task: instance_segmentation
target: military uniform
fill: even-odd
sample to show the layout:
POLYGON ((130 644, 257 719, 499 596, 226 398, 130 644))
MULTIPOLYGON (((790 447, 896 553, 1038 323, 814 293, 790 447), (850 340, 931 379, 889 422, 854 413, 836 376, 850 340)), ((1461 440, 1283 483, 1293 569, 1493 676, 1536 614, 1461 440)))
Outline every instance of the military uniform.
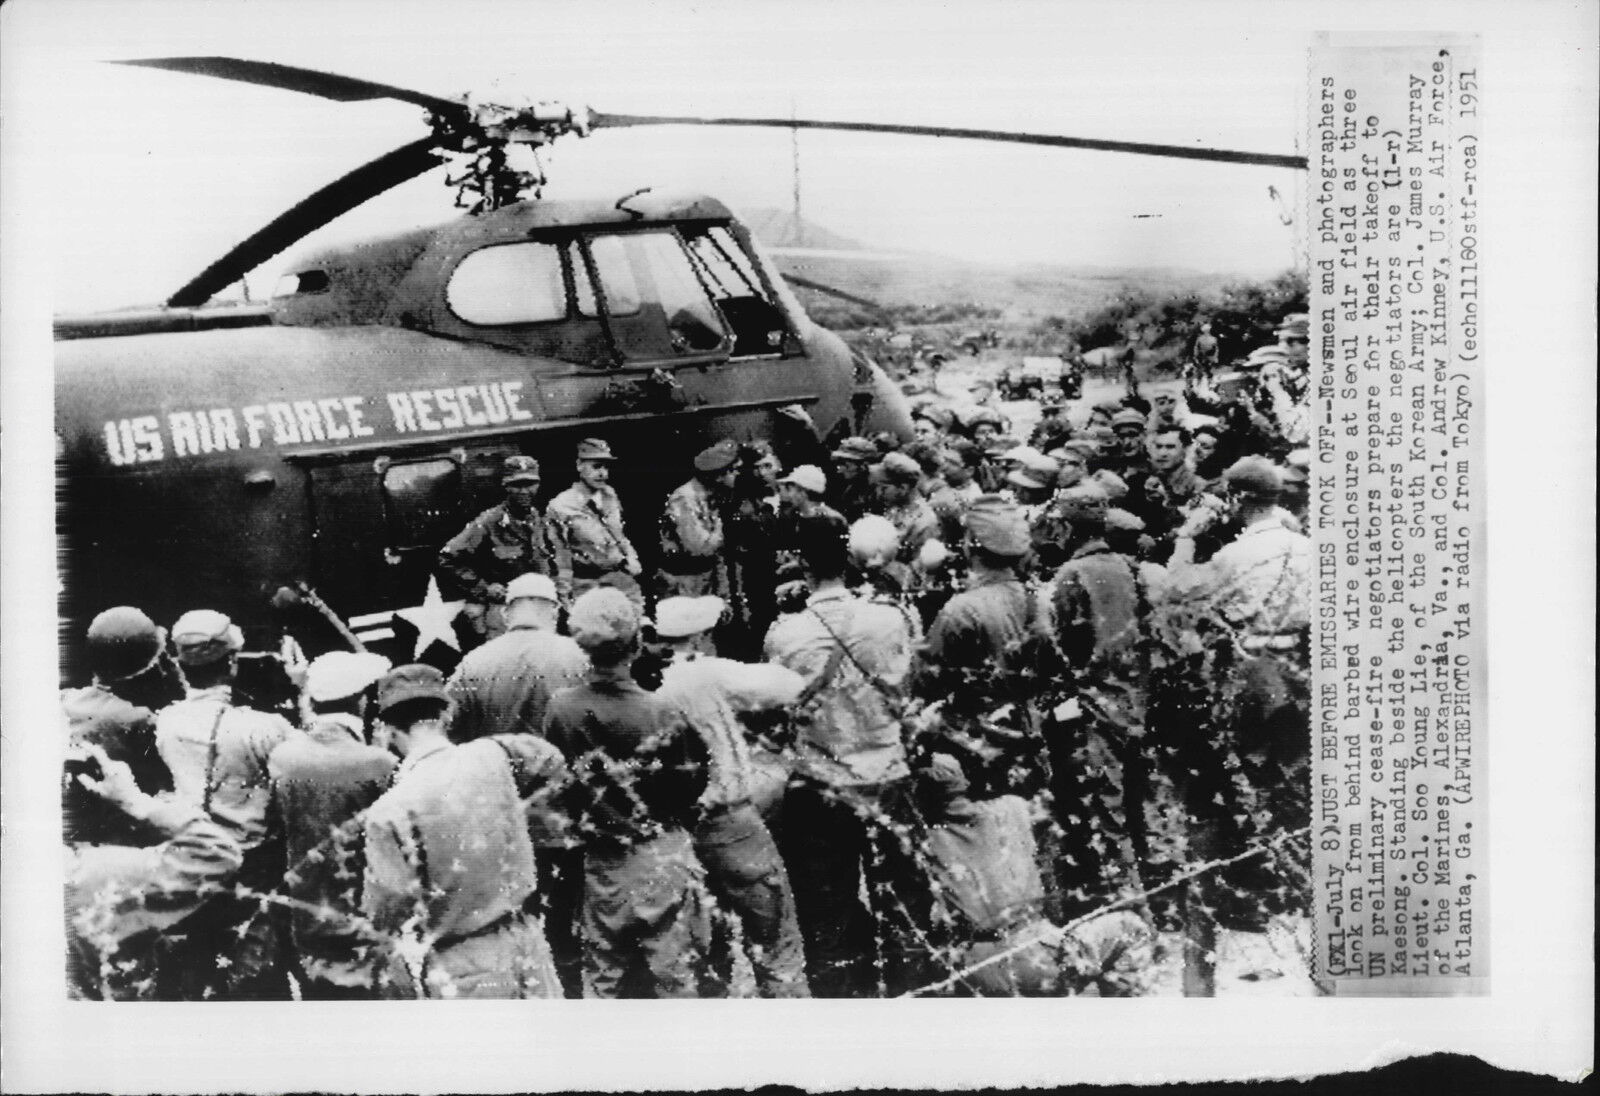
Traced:
POLYGON ((724 551, 724 527, 712 490, 698 477, 679 486, 668 496, 660 523, 661 557, 659 577, 661 597, 727 594, 729 581, 728 564, 724 551))
POLYGON ((872 993, 879 961, 890 992, 921 984, 929 975, 924 931, 929 905, 926 881, 902 840, 910 817, 908 758, 898 713, 888 694, 899 694, 910 671, 920 626, 903 607, 855 598, 842 588, 827 588, 811 594, 805 611, 780 617, 766 637, 767 659, 800 673, 812 696, 794 747, 797 770, 785 800, 780 844, 794 887, 812 991, 823 998, 872 993))
POLYGON ((561 987, 538 919, 528 912, 536 891, 537 877, 524 800, 563 781, 566 769, 556 748, 529 734, 477 740, 458 746, 441 744, 409 754, 395 772, 394 786, 369 809, 366 824, 367 861, 362 906, 375 927, 398 937, 388 967, 388 995, 398 997, 559 998, 561 987))
MULTIPOLYGON (((120 697, 101 683, 62 692, 60 702, 68 727, 70 747, 98 746, 110 759, 128 764, 141 791, 151 795, 173 789, 172 774, 156 749, 155 716, 149 709, 120 697)), ((69 839, 87 844, 135 844, 142 828, 116 809, 76 787, 69 787, 64 798, 64 820, 69 839)))
MULTIPOLYGON (((157 745, 174 778, 174 798, 204 810, 238 842, 246 860, 237 881, 248 891, 265 894, 278 887, 284 869, 283 844, 270 813, 271 785, 268 762, 272 752, 295 732, 282 717, 232 705, 230 687, 224 684, 197 691, 163 710, 157 717, 157 745)), ((277 914, 252 897, 221 895, 180 926, 182 958, 171 956, 165 966, 180 977, 181 987, 170 991, 183 998, 278 998, 288 991, 279 971, 277 914)))
POLYGON ((293 736, 274 749, 267 763, 273 786, 273 805, 285 837, 286 864, 282 891, 300 904, 289 914, 290 936, 299 964, 304 999, 370 996, 376 984, 376 942, 355 928, 353 918, 359 911, 365 864, 361 816, 386 791, 396 763, 388 752, 365 744, 361 722, 354 714, 334 713, 317 717, 302 734, 293 736))
POLYGON ((147 847, 81 845, 73 848, 66 870, 66 923, 68 950, 68 995, 73 998, 98 1000, 173 999, 170 982, 161 966, 170 953, 165 934, 174 931, 222 886, 230 884, 243 859, 235 838, 196 806, 163 799, 157 802, 143 822, 168 838, 160 844, 147 847))
MULTIPOLYGON (((658 695, 669 702, 705 740, 709 754, 709 783, 701 799, 702 817, 693 834, 696 855, 706 870, 708 883, 719 902, 738 915, 750 944, 751 962, 762 996, 809 997, 804 967, 804 952, 788 875, 776 846, 753 803, 762 778, 736 713, 779 708, 792 704, 802 692, 804 681, 792 670, 769 664, 748 664, 721 658, 690 657, 677 660, 666 666, 658 695)), ((657 617, 667 618, 669 610, 665 602, 657 617)))
POLYGON ((452 697, 451 738, 460 743, 499 733, 542 734, 549 698, 560 689, 582 682, 589 668, 588 658, 570 637, 532 628, 514 628, 463 657, 448 685, 452 697))
POLYGON ((544 520, 535 509, 519 520, 503 502, 482 512, 440 550, 438 568, 454 591, 446 590, 446 596, 460 596, 469 602, 465 611, 478 635, 491 639, 504 632, 503 587, 521 574, 538 573, 550 576, 560 584, 555 550, 544 520), (492 586, 502 587, 498 594, 488 589, 492 586))
POLYGON ((585 684, 557 692, 549 706, 544 734, 568 759, 574 778, 569 804, 577 837, 585 843, 585 888, 583 912, 586 996, 611 999, 633 992, 652 997, 697 997, 699 965, 709 941, 709 913, 701 866, 693 853, 689 831, 707 780, 707 747, 665 700, 640 688, 622 667, 596 667, 585 684))
POLYGON ((625 533, 620 502, 614 489, 606 484, 592 491, 581 483, 575 483, 551 500, 546 510, 551 545, 555 557, 557 587, 572 600, 596 586, 604 576, 620 572, 634 576, 641 570, 638 555, 625 533))

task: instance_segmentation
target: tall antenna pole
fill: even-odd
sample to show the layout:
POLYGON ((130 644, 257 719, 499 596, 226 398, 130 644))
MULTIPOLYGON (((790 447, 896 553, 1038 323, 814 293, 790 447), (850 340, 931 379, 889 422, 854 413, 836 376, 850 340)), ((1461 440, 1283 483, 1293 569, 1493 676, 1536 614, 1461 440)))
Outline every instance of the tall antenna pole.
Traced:
MULTIPOLYGON (((804 224, 801 207, 801 182, 798 137, 798 126, 791 125, 792 180, 793 214, 795 230, 795 247, 805 247, 804 224)), ((795 100, 791 97, 791 122, 797 118, 795 100)))

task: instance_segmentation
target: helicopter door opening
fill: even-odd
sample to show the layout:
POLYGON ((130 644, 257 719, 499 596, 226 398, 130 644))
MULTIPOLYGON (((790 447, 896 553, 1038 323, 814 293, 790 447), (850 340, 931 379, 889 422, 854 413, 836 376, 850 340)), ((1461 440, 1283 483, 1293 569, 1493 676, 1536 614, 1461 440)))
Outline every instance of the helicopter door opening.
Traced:
POLYGON ((698 232, 685 228, 688 249, 703 283, 711 293, 715 304, 733 334, 734 342, 730 355, 734 359, 783 356, 787 331, 782 310, 769 297, 749 260, 726 227, 713 226, 698 232))
MULTIPOLYGON (((398 460, 389 457, 314 467, 310 473, 315 525, 315 585, 334 609, 344 615, 362 614, 380 606, 402 607, 422 602, 441 547, 474 515, 500 498, 499 471, 505 458, 518 450, 503 444, 398 460)), ((362 633, 363 640, 386 640, 389 635, 362 633)))

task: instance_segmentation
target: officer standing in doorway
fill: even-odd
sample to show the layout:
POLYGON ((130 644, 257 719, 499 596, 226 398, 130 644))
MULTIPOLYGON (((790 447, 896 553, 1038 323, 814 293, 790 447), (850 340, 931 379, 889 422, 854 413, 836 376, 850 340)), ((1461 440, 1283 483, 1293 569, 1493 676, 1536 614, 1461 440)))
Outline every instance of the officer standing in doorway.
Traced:
POLYGON ((556 580, 559 593, 567 605, 611 575, 625 576, 631 581, 616 584, 628 587, 635 603, 642 603, 636 579, 642 570, 638 554, 624 532, 622 509, 616 492, 608 483, 615 457, 606 441, 592 438, 578 442, 576 457, 577 482, 553 498, 545 511, 556 561, 556 580))
POLYGON ((478 515, 440 551, 439 572, 454 589, 445 591, 468 601, 464 613, 480 643, 505 633, 505 596, 508 583, 527 572, 555 576, 555 555, 544 519, 534 504, 542 481, 538 462, 530 457, 518 455, 505 459, 502 477, 506 500, 478 515))

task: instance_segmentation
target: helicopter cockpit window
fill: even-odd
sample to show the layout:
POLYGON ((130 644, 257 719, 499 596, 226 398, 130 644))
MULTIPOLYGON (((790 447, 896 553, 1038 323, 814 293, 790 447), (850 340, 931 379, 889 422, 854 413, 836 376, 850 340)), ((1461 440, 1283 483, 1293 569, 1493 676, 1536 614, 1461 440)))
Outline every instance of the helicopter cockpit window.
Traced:
MULTIPOLYGON (((642 300, 632 265, 623 243, 615 236, 599 236, 589 240, 589 249, 604 290, 607 310, 611 316, 635 316, 641 308, 642 300)), ((592 285, 585 269, 578 283, 580 314, 589 317, 597 316, 599 312, 592 285)), ((579 262, 575 267, 575 271, 583 269, 579 262)))
POLYGON ((446 289, 447 302, 454 313, 467 322, 485 326, 549 322, 566 318, 567 301, 560 249, 551 243, 529 242, 488 247, 469 254, 457 266, 446 289))
POLYGON ((689 252, 703 281, 714 297, 716 305, 735 336, 731 357, 777 356, 782 353, 787 328, 782 311, 766 291, 749 257, 725 227, 713 226, 688 238, 689 252))

